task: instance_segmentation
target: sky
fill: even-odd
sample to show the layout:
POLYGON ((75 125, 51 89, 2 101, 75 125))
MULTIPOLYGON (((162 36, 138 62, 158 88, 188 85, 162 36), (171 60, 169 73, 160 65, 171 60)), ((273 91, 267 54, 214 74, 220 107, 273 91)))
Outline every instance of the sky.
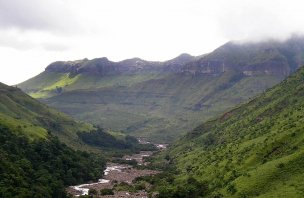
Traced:
POLYGON ((257 41, 270 38, 285 40, 292 33, 304 33, 304 1, 300 0, 185 0, 0 0, 0 82, 12 85, 22 82, 44 71, 45 67, 52 62, 60 60, 76 60, 86 58, 108 57, 111 61, 118 61, 129 58, 137 57, 153 61, 161 61, 171 59, 182 53, 188 53, 192 55, 200 55, 210 52, 221 45, 230 40, 247 41, 257 41))

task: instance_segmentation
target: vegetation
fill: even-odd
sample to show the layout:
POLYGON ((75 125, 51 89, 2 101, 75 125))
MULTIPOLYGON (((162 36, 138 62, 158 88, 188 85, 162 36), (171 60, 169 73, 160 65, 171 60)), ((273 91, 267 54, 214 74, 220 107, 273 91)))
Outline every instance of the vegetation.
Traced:
POLYGON ((92 145, 98 147, 107 148, 111 148, 126 149, 131 148, 132 144, 128 144, 128 143, 121 140, 117 140, 116 138, 109 134, 103 131, 103 130, 99 128, 95 131, 93 131, 89 133, 85 132, 79 132, 78 135, 82 141, 89 145, 92 145))
POLYGON ((117 151, 121 156, 126 152, 131 152, 140 148, 136 138, 112 132, 110 134, 105 132, 101 129, 92 125, 75 121, 66 115, 44 105, 25 94, 17 88, 7 86, 0 83, 0 188, 0 197, 66 197, 65 187, 99 179, 102 175, 105 167, 105 158, 101 157, 99 153, 111 155, 117 151), (95 151, 90 153, 85 151, 95 151))
MULTIPOLYGON (((177 72, 170 73, 139 72, 134 74, 92 75, 88 73, 54 72, 47 71, 20 85, 25 90, 46 102, 84 121, 90 121, 103 127, 122 130, 126 133, 159 141, 170 142, 190 129, 193 130, 152 160, 152 168, 160 168, 165 171, 157 176, 139 178, 133 186, 126 183, 115 184, 114 190, 126 190, 131 192, 141 189, 158 192, 158 197, 304 197, 304 191, 304 108, 304 67, 282 83, 264 92, 264 90, 279 82, 303 62, 304 39, 295 39, 280 43, 271 41, 261 44, 248 44, 240 45, 229 43, 195 61, 185 65, 177 72), (230 108, 259 94, 263 93, 249 102, 229 111, 230 108), (225 111, 223 115, 194 128, 197 124, 225 111), (146 182, 152 184, 152 188, 146 188, 146 182), (223 68, 220 72, 212 70, 223 68), (209 63, 216 64, 209 68, 209 63), (122 80, 117 84, 118 79, 122 80)), ((0 153, 6 161, 16 167, 12 170, 7 166, 9 176, 4 172, 3 178, 25 178, 26 171, 21 172, 27 163, 17 161, 24 158, 30 161, 30 167, 37 167, 37 175, 42 168, 44 175, 50 174, 54 182, 61 180, 53 186, 63 186, 75 181, 93 178, 97 175, 97 171, 81 177, 73 174, 81 167, 87 167, 86 163, 79 167, 77 162, 70 164, 62 169, 64 173, 49 170, 49 161, 45 160, 37 164, 22 156, 28 156, 17 148, 25 142, 32 151, 36 151, 32 146, 58 141, 48 131, 75 148, 90 149, 111 148, 135 151, 142 146, 131 136, 105 131, 87 124, 80 123, 25 96, 19 89, 6 87, 0 83, 0 121, 3 125, 3 130, 9 130, 11 135, 21 138, 17 144, 13 140, 3 141, 4 149, 0 153), (76 166, 70 181, 66 175, 70 166, 76 166), (5 152, 18 153, 18 157, 12 159, 6 156, 5 152), (12 148, 6 145, 10 142, 14 142, 12 148)), ((17 193, 23 190, 31 196, 34 188, 25 191, 27 183, 22 179, 10 185, 18 184, 17 193)), ((90 61, 90 66, 96 69, 103 74, 103 67, 94 63, 99 60, 90 61)), ((45 150, 51 150, 52 146, 37 151, 38 156, 45 157, 45 150)), ((11 189, 2 188, 4 195, 11 196, 11 189)), ((29 181, 39 185, 40 179, 30 177, 29 181)), ((65 196, 63 191, 56 191, 54 195, 65 196)), ((47 190, 52 197, 53 184, 47 190)), ((80 152, 80 156, 91 158, 84 153, 80 152)), ((5 179, 6 183, 15 180, 5 179)), ((154 148, 148 145, 147 150, 154 148)))
POLYGON ((112 189, 108 189, 106 188, 101 190, 100 191, 100 195, 114 195, 114 193, 112 189))
POLYGON ((219 76, 194 77, 189 75, 172 75, 161 78, 136 83, 129 86, 112 86, 102 89, 91 88, 89 89, 77 89, 63 92, 59 95, 43 100, 42 101, 63 111, 73 116, 79 120, 90 122, 103 128, 110 128, 116 131, 123 131, 128 134, 139 137, 144 137, 157 142, 171 142, 186 131, 192 129, 203 121, 215 116, 222 112, 259 93, 280 81, 282 77, 260 75, 262 76, 248 77, 244 76, 238 81, 234 81, 234 75, 239 75, 238 71, 234 73, 225 73, 219 76), (228 87, 223 88, 224 85, 228 87))
POLYGON ((47 135, 47 140, 43 139, 39 139, 31 141, 25 135, 17 135, 8 128, 0 124, 0 154, 1 158, 0 163, 0 197, 42 197, 52 197, 56 198, 61 197, 67 197, 65 190, 66 186, 78 184, 83 182, 96 180, 102 176, 105 165, 105 161, 102 157, 82 151, 75 151, 63 144, 55 137, 50 134, 47 135))
POLYGON ((129 152, 134 150, 138 150, 139 145, 135 138, 124 134, 120 134, 112 131, 109 133, 88 123, 78 122, 74 120, 70 117, 47 106, 39 102, 25 94, 17 88, 7 86, 3 84, 0 84, 0 123, 11 129, 14 133, 26 136, 31 140, 42 139, 40 138, 47 139, 48 131, 59 138, 59 140, 65 143, 69 146, 75 149, 80 150, 96 152, 104 151, 107 154, 111 155, 115 152, 129 152))
POLYGON ((86 123, 78 122, 74 120, 70 117, 49 107, 30 97, 17 88, 11 87, 0 83, 0 123, 6 126, 11 129, 15 133, 24 135, 33 140, 41 138, 45 138, 48 134, 47 131, 49 131, 56 136, 62 141, 68 145, 74 148, 81 149, 90 149, 84 145, 80 143, 76 131, 84 131, 88 132, 95 129, 92 125, 86 123))
POLYGON ((201 57, 188 57, 186 61, 181 62, 174 60, 163 62, 151 63, 143 61, 146 65, 142 66, 142 70, 124 72, 123 69, 138 67, 136 63, 137 59, 122 61, 118 67, 116 63, 109 61, 105 58, 99 59, 54 63, 49 66, 46 71, 18 86, 34 97, 42 99, 46 103, 59 109, 71 115, 80 120, 90 122, 105 128, 110 128, 116 131, 123 131, 131 135, 147 138, 154 141, 167 143, 172 142, 178 137, 203 122, 251 98, 278 83, 304 63, 304 39, 295 37, 283 42, 268 41, 260 43, 238 44, 230 42, 220 47, 214 51, 201 57), (77 74, 71 67, 81 64, 77 74), (88 72, 92 68, 101 73, 98 75, 94 72, 88 72), (113 74, 113 67, 122 72, 113 74), (49 68, 53 65, 53 71, 49 68))
POLYGON ((113 135, 108 133, 103 129, 97 127, 97 129, 89 132, 78 132, 78 135, 81 140, 88 145, 95 146, 93 147, 98 147, 106 151, 107 150, 123 150, 127 151, 138 152, 142 150, 156 150, 155 146, 152 144, 146 144, 144 145, 139 143, 137 139, 131 136, 127 135, 120 136, 119 138, 114 137, 113 135))
POLYGON ((122 183, 115 184, 113 188, 114 190, 119 191, 135 192, 136 192, 136 190, 134 186, 125 182, 120 182, 122 183))
POLYGON ((98 193, 96 189, 89 189, 88 194, 91 196, 97 195, 97 193, 98 193))
POLYGON ((165 178, 154 181, 161 197, 175 192, 177 186, 187 187, 189 177, 193 178, 198 182, 208 183, 208 191, 203 191, 202 195, 210 197, 304 197, 304 191, 303 187, 304 167, 304 127, 303 123, 304 115, 304 68, 301 69, 280 84, 268 90, 258 97, 224 114, 216 119, 204 123, 171 146, 167 152, 162 154, 153 164, 176 169, 173 175, 169 170, 165 178))

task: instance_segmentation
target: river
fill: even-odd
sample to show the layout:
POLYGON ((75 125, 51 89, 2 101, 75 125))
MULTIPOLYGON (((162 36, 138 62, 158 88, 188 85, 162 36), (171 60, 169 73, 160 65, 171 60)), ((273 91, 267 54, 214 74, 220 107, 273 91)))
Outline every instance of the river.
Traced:
MULTIPOLYGON (((143 169, 137 169, 129 165, 123 164, 111 163, 107 163, 106 169, 104 171, 104 177, 98 180, 98 182, 92 183, 82 184, 75 186, 71 186, 67 188, 67 192, 77 197, 81 195, 88 195, 89 189, 95 189, 98 191, 105 188, 113 188, 114 184, 124 182, 132 185, 132 182, 135 178, 148 175, 154 175, 160 172, 159 171, 143 169)), ((147 162, 144 161, 144 158, 152 155, 154 153, 151 151, 141 151, 140 153, 136 154, 123 156, 122 160, 123 159, 128 160, 136 160, 139 165, 147 165, 147 162)), ((147 197, 145 192, 137 192, 137 194, 132 193, 128 192, 115 192, 115 195, 106 197, 147 197)), ((154 144, 159 149, 164 149, 168 146, 165 144, 154 144)), ((138 140, 142 144, 150 143, 142 140, 138 140)))

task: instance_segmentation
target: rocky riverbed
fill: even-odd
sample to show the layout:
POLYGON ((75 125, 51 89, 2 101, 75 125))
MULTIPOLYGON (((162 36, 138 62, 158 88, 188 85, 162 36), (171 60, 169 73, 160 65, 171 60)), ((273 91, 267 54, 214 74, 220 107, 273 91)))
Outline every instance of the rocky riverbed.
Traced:
MULTIPOLYGON (((88 195, 89 189, 94 189, 98 191, 102 189, 109 189, 113 188, 115 184, 124 183, 130 184, 138 177, 150 175, 154 175, 159 173, 159 171, 143 169, 137 169, 129 165, 124 164, 108 163, 106 168, 104 172, 104 177, 97 182, 93 183, 83 184, 75 186, 71 186, 67 188, 67 192, 77 197, 81 195, 88 195)), ((114 195, 99 196, 102 197, 110 197, 114 198, 119 197, 123 198, 124 197, 135 197, 133 198, 139 197, 144 198, 142 197, 147 197, 147 193, 143 189, 142 191, 132 192, 134 193, 122 191, 114 191, 114 195)), ((154 153, 151 151, 141 151, 140 153, 131 155, 126 155, 121 159, 130 160, 136 160, 139 165, 146 165, 144 158, 152 155, 154 153)), ((167 145, 162 145, 159 147, 160 144, 155 145, 160 149, 165 149, 167 145)))

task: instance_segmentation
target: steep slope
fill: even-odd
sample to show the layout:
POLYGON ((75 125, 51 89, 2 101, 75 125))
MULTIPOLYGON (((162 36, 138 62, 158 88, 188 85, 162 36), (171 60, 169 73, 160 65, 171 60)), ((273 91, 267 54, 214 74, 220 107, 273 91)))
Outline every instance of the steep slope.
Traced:
POLYGON ((41 139, 30 140, 27 136, 21 134, 17 134, 13 128, 9 128, 0 122, 0 197, 10 198, 21 197, 47 197, 60 198, 68 197, 65 188, 70 185, 75 185, 80 183, 99 179, 102 175, 105 167, 105 159, 95 154, 84 152, 75 151, 58 141, 59 140, 50 134, 41 139))
POLYGON ((92 151, 102 149, 102 151, 112 150, 119 149, 117 150, 131 149, 136 145, 126 141, 122 138, 120 141, 100 128, 95 128, 90 124, 82 122, 77 122, 70 117, 47 106, 25 94, 20 89, 0 83, 0 121, 1 125, 6 127, 18 135, 22 135, 27 137, 31 140, 42 139, 47 139, 48 135, 51 134, 58 137, 63 142, 67 144, 67 145, 76 149, 92 151), (94 145, 86 144, 85 134, 90 134, 93 138, 97 138, 100 140, 98 146, 94 145))
POLYGON ((159 180, 161 197, 170 197, 187 191, 186 183, 189 179, 206 184, 209 189, 201 193, 210 197, 255 197, 304 197, 303 185, 304 169, 304 97, 304 68, 302 68, 286 80, 247 103, 227 112, 216 119, 206 122, 195 129, 170 147, 164 158, 164 162, 177 169, 173 177, 159 180), (183 186, 180 191, 178 186, 183 186))
POLYGON ((72 147, 84 150, 88 150, 92 147, 83 145, 77 137, 77 132, 82 131, 91 134, 88 132, 94 128, 90 125, 76 122, 67 116, 54 110, 24 94, 20 89, 10 87, 0 83, 0 183, 0 197, 67 197, 65 190, 67 186, 91 180, 96 180, 102 176, 105 165, 105 159, 99 155, 95 154, 90 154, 83 151, 76 151, 59 141, 58 137, 72 147))
POLYGON ((43 101, 81 120, 92 122, 103 127, 121 130, 136 136, 143 137, 156 141, 171 142, 180 135, 192 129, 200 123, 236 105, 245 101, 268 88, 276 84, 293 72, 304 62, 304 39, 300 37, 293 37, 283 42, 273 41, 241 44, 230 42, 220 47, 211 53, 198 57, 192 57, 186 54, 165 62, 151 62, 138 59, 131 59, 119 62, 111 62, 105 58, 70 62, 59 62, 52 64, 41 74, 19 85, 25 91, 35 97, 43 98, 43 101))
POLYGON ((253 76, 261 74, 269 74, 287 76, 304 63, 304 37, 298 36, 294 36, 285 41, 278 41, 272 40, 254 43, 243 43, 229 42, 215 50, 211 53, 206 55, 198 60, 188 63, 182 70, 182 72, 190 73, 198 75, 201 74, 216 74, 231 70, 236 70, 241 72, 247 76, 253 76))
POLYGON ((49 130, 53 134, 57 136, 63 141, 70 145, 75 144, 72 142, 77 142, 77 138, 76 131, 89 131, 95 129, 91 125, 74 121, 72 118, 45 105, 27 95, 17 88, 8 86, 0 83, 0 122, 4 125, 14 130, 14 131, 18 131, 33 139, 39 137, 43 138, 47 136, 49 130))
POLYGON ((74 61, 58 61, 50 64, 41 74, 18 85, 23 90, 35 98, 47 98, 61 93, 66 91, 82 89, 111 87, 126 86, 152 79, 157 79, 165 76, 169 73, 174 73, 180 71, 183 65, 188 62, 196 58, 187 54, 183 54, 169 61, 161 62, 146 61, 138 58, 129 59, 118 62, 111 61, 104 57, 90 60, 86 59, 74 61))
POLYGON ((68 186, 91 181, 96 181, 102 177, 106 162, 105 156, 121 155, 142 149, 154 149, 154 146, 148 145, 139 145, 138 141, 133 137, 113 132, 109 133, 100 128, 91 125, 86 123, 77 122, 70 117, 51 108, 30 97, 17 88, 0 83, 0 193, 0 197, 52 197, 57 198, 69 197, 64 189, 68 186))
POLYGON ((215 77, 203 77, 205 78, 179 75, 174 75, 164 79, 152 80, 134 85, 129 87, 123 87, 69 91, 43 101, 75 117, 80 120, 89 121, 106 128, 111 128, 115 130, 122 130, 129 134, 141 137, 145 137, 151 140, 156 141, 170 142, 179 135, 191 129, 196 126, 204 120, 214 116, 235 105, 255 95, 281 80, 281 79, 274 76, 266 76, 250 77, 235 79, 234 75, 226 74, 215 77))

